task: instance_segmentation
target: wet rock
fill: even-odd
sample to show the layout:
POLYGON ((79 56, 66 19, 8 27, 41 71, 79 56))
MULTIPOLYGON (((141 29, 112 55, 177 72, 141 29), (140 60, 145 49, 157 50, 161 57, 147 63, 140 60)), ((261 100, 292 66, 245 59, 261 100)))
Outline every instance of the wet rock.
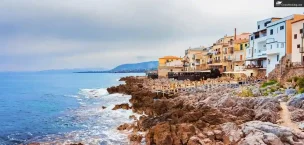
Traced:
POLYGON ((102 109, 106 109, 106 107, 104 106, 102 106, 102 109))
POLYGON ((74 144, 69 144, 72 145, 85 145, 81 143, 76 143, 74 144))
POLYGON ((126 123, 123 124, 118 127, 117 126, 117 130, 129 130, 131 126, 132 125, 130 125, 126 123))
POLYGON ((123 104, 115 105, 115 106, 112 110, 122 109, 127 110, 131 109, 133 107, 129 107, 129 105, 130 104, 127 103, 123 104))
POLYGON ((137 117, 135 115, 131 115, 130 117, 129 115, 129 119, 137 120, 137 117))

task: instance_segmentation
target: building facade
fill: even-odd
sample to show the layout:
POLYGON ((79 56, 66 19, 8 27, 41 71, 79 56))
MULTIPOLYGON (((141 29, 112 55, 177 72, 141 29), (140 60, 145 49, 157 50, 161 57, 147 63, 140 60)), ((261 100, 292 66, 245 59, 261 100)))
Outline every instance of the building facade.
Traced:
POLYGON ((167 77, 169 71, 170 72, 179 72, 184 70, 182 59, 182 58, 174 56, 165 56, 161 58, 159 58, 158 72, 158 76, 161 77, 167 77))
POLYGON ((292 38, 291 40, 292 30, 291 23, 300 19, 303 18, 304 15, 293 15, 282 18, 271 18, 263 20, 257 22, 257 31, 250 35, 250 41, 249 46, 246 52, 246 60, 250 62, 248 69, 265 69, 267 75, 275 68, 276 64, 279 64, 282 59, 286 54, 291 56, 292 52, 291 46, 292 44, 292 38))
POLYGON ((302 19, 298 21, 294 21, 292 24, 292 47, 291 62, 294 62, 304 64, 304 54, 303 56, 304 50, 303 46, 304 36, 304 32, 303 34, 304 26, 304 19, 302 19))
POLYGON ((197 48, 190 48, 186 50, 185 51, 185 55, 183 59, 185 63, 185 71, 194 71, 198 69, 200 65, 200 62, 201 58, 197 56, 196 58, 196 54, 202 54, 203 52, 204 47, 199 47, 197 48))

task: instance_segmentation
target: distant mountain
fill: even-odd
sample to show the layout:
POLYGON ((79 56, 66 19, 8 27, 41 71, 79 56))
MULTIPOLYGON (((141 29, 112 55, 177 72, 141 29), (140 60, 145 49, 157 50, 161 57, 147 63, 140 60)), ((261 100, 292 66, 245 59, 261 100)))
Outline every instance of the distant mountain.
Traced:
POLYGON ((111 70, 109 71, 114 72, 129 71, 144 70, 153 70, 157 69, 158 65, 158 61, 151 61, 147 62, 136 63, 128 64, 123 64, 118 66, 111 70))
POLYGON ((39 73, 69 73, 78 72, 93 71, 104 71, 108 69, 102 68, 74 68, 72 69, 57 69, 47 70, 39 71, 39 73))

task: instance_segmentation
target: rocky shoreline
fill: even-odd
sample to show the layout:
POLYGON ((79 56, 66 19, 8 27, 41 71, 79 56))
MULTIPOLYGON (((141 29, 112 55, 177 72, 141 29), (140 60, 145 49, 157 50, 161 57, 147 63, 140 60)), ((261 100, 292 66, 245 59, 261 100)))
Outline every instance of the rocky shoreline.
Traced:
MULTIPOLYGON (((168 145, 172 144, 177 145, 211 145, 238 144, 242 145, 257 144, 277 145, 290 144, 304 144, 304 133, 297 131, 285 126, 282 126, 280 101, 285 100, 289 100, 288 107, 291 112, 291 120, 298 122, 304 121, 303 106, 304 108, 303 97, 293 97, 292 94, 288 94, 281 92, 274 96, 262 96, 260 92, 253 91, 256 97, 239 97, 239 94, 243 91, 239 88, 228 88, 219 86, 209 90, 197 90, 190 93, 170 94, 162 94, 153 92, 145 85, 149 83, 149 80, 144 78, 130 77, 126 77, 121 79, 125 84, 108 88, 107 90, 110 94, 115 93, 119 93, 131 95, 130 103, 133 105, 120 104, 116 105, 114 109, 130 109, 134 112, 143 115, 139 118, 129 116, 134 119, 134 123, 130 124, 124 124, 118 127, 119 130, 128 130, 133 132, 129 137, 132 144, 140 144, 144 140, 145 144, 154 145, 168 145), (144 135, 137 132, 146 132, 144 135)), ((250 86, 258 88, 258 83, 257 86, 250 86)))

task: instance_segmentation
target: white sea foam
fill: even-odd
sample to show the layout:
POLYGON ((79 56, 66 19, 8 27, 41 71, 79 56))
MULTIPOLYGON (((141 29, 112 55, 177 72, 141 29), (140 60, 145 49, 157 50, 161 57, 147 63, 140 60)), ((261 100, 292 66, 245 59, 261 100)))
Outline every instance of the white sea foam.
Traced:
POLYGON ((108 94, 107 90, 102 88, 103 89, 81 89, 78 94, 79 98, 77 99, 81 105, 81 107, 68 113, 73 119, 72 121, 76 126, 81 127, 81 129, 70 132, 59 134, 47 135, 41 139, 32 140, 32 142, 42 142, 42 144, 63 144, 76 143, 80 142, 86 144, 90 144, 94 145, 101 144, 113 145, 120 144, 120 145, 129 144, 127 136, 128 136, 130 132, 124 131, 119 131, 115 128, 124 123, 131 123, 133 120, 128 117, 134 114, 138 119, 140 115, 133 113, 132 110, 112 110, 116 104, 128 103, 131 96, 127 95, 117 94, 108 94), (102 106, 105 106, 106 108, 102 110, 102 106))
POLYGON ((83 95, 83 96, 88 98, 95 97, 100 97, 106 95, 108 95, 108 93, 106 89, 105 88, 101 88, 99 89, 80 89, 79 95, 83 95))

